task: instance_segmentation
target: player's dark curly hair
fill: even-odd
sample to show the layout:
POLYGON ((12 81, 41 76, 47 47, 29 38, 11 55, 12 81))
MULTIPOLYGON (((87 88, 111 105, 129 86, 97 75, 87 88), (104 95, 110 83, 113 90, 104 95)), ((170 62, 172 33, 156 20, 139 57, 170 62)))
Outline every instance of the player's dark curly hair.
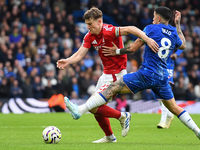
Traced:
POLYGON ((102 11, 95 7, 93 7, 91 8, 84 13, 83 19, 86 20, 92 19, 96 20, 97 19, 102 18, 103 14, 102 11))
POLYGON ((169 8, 164 6, 159 6, 161 7, 157 7, 155 10, 156 14, 158 14, 166 20, 169 21, 171 18, 172 13, 170 9, 169 8))

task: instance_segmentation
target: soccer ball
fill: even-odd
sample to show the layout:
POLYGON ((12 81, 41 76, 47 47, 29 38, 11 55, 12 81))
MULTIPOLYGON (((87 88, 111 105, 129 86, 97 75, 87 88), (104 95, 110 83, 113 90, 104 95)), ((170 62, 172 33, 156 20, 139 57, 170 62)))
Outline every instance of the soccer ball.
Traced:
POLYGON ((61 133, 59 129, 57 127, 53 126, 49 126, 47 127, 43 130, 42 135, 44 142, 49 144, 53 143, 57 143, 55 144, 59 143, 60 139, 61 141, 61 133))

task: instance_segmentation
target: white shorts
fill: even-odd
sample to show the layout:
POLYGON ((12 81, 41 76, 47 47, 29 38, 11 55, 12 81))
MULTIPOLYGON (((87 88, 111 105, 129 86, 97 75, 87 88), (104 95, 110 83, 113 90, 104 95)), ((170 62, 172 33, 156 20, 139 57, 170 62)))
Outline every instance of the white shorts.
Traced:
POLYGON ((123 70, 117 74, 105 74, 103 73, 98 80, 95 90, 95 92, 99 92, 98 93, 102 91, 110 85, 108 84, 110 84, 119 79, 124 75, 128 73, 127 72, 125 69, 123 70))

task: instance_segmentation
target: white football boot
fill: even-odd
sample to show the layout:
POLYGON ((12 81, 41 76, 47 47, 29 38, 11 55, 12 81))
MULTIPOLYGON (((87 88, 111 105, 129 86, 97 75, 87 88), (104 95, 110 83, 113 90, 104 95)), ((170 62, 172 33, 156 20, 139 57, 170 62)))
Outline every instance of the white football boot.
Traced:
POLYGON ((172 120, 173 122, 174 117, 173 113, 170 117, 168 115, 167 118, 165 122, 160 122, 157 126, 157 128, 163 129, 167 129, 170 128, 171 124, 172 120))
POLYGON ((107 136, 104 136, 104 137, 98 140, 91 142, 94 143, 113 143, 117 142, 117 141, 116 137, 112 138, 112 139, 107 136))
POLYGON ((126 114, 124 116, 126 117, 122 117, 122 115, 119 119, 122 129, 122 136, 125 137, 128 133, 130 128, 131 114, 128 112, 122 112, 126 114))
POLYGON ((157 128, 161 129, 165 129, 166 127, 165 122, 159 122, 159 124, 157 124, 157 128))
POLYGON ((69 110, 71 113, 71 117, 72 115, 73 119, 77 120, 78 119, 82 116, 81 115, 79 112, 79 106, 77 104, 73 104, 72 101, 71 103, 67 97, 64 97, 65 102, 66 106, 69 110))
POLYGON ((170 128, 171 124, 172 120, 173 122, 174 117, 173 113, 171 117, 167 116, 167 118, 165 124, 165 125, 167 129, 170 128))

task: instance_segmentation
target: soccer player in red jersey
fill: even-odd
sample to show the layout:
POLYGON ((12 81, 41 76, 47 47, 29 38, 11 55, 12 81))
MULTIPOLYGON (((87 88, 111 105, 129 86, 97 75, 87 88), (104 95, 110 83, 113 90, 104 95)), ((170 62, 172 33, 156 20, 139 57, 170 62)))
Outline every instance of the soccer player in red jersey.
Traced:
MULTIPOLYGON (((91 47, 92 45, 97 50, 103 64, 103 74, 99 79, 96 87, 95 92, 100 92, 104 90, 109 84, 115 81, 121 77, 126 73, 127 58, 126 54, 124 55, 118 55, 109 57, 104 55, 102 52, 102 46, 112 46, 112 42, 118 46, 118 48, 123 48, 123 42, 121 36, 125 35, 132 34, 144 40, 152 50, 158 50, 158 46, 156 42, 152 39, 147 37, 144 32, 137 28, 133 26, 120 27, 116 27, 112 25, 104 24, 103 21, 103 16, 102 11, 94 7, 87 11, 86 11, 83 17, 87 26, 89 30, 85 37, 84 37, 82 45, 77 52, 70 57, 65 59, 61 59, 57 61, 57 67, 60 69, 64 69, 67 65, 76 63, 81 60, 91 47)), ((97 121, 104 132, 106 136, 92 143, 98 143, 117 142, 116 138, 113 133, 110 124, 109 118, 115 118, 119 120, 122 127, 122 136, 126 136, 129 130, 129 126, 125 123, 131 119, 130 113, 126 112, 121 112, 110 107, 106 105, 102 105, 89 111, 93 113, 97 121)))

